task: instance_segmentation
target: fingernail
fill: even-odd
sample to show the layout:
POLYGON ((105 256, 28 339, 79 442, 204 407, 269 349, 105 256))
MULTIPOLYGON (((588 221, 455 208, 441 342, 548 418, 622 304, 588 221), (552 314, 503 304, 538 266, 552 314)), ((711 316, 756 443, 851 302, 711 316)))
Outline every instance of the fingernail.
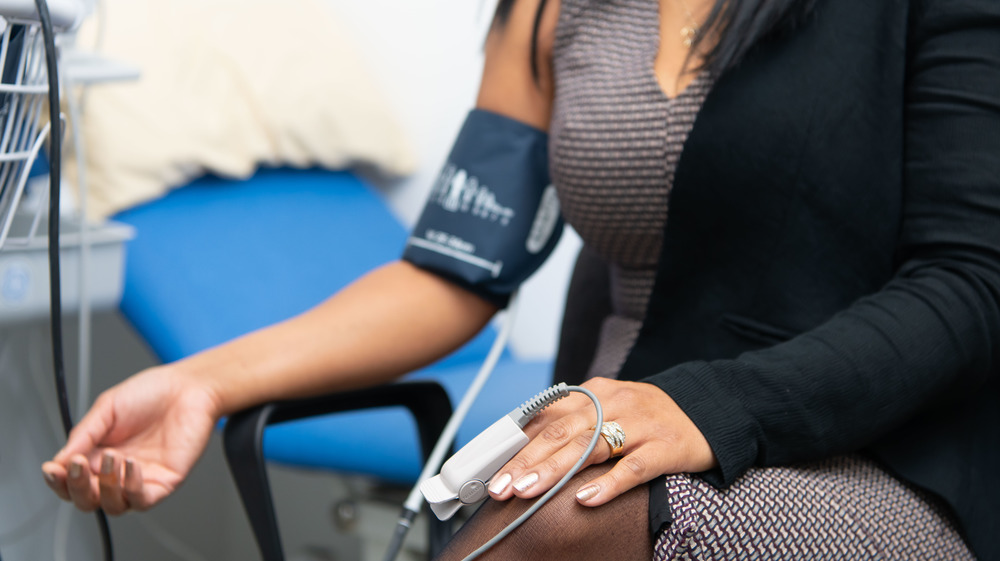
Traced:
POLYGON ((504 492, 510 483, 512 478, 510 474, 505 473, 491 483, 489 487, 489 491, 493 494, 499 495, 504 492))
POLYGON ((131 478, 134 474, 134 459, 127 459, 125 463, 125 478, 131 478))
POLYGON ((69 477, 74 479, 79 477, 82 471, 82 465, 76 461, 72 461, 69 466, 68 473, 69 477))
POLYGON ((43 470, 43 476, 47 482, 51 484, 55 483, 56 480, 54 475, 48 472, 43 470))
POLYGON ((600 489, 597 485, 590 485, 581 489, 577 492, 576 497, 579 501, 586 501, 592 498, 597 495, 600 489))
POLYGON ((102 474, 108 475, 113 472, 114 464, 114 457, 110 454, 105 454, 102 458, 101 470, 102 474))
POLYGON ((519 492, 523 492, 535 484, 539 479, 538 473, 530 473, 517 480, 514 484, 514 488, 519 492))

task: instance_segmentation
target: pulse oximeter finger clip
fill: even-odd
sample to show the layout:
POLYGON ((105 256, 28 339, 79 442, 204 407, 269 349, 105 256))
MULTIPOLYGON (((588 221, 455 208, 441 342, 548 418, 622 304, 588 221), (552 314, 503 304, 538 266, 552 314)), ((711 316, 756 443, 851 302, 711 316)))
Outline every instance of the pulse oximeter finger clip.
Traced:
POLYGON ((443 464, 440 474, 425 480, 420 485, 420 489, 435 515, 442 520, 450 519, 463 505, 474 504, 487 497, 487 487, 494 474, 528 443, 529 439, 522 429, 535 415, 547 406, 568 395, 569 388, 565 383, 550 387, 497 421, 477 436, 443 464))

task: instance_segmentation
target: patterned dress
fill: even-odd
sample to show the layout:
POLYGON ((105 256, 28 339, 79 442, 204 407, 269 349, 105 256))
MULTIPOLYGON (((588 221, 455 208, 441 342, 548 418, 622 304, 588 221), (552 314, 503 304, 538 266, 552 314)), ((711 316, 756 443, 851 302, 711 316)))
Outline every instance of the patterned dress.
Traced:
MULTIPOLYGON (((714 79, 704 71, 676 98, 666 97, 652 68, 659 48, 658 0, 561 0, 554 55, 557 94, 550 131, 551 167, 565 218, 590 248, 609 264, 612 311, 601 326, 597 350, 588 376, 616 377, 640 330, 654 283, 669 207, 669 194, 684 144, 714 79)), ((852 455, 791 467, 752 469, 726 490, 719 490, 688 474, 672 475, 655 481, 650 493, 650 525, 656 533, 654 559, 973 559, 946 511, 934 499, 899 482, 867 457, 852 455)))

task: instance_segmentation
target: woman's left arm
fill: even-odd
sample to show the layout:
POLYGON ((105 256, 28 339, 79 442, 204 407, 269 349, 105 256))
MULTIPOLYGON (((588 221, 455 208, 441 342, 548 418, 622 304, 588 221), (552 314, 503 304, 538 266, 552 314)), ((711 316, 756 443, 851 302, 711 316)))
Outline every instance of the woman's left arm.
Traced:
MULTIPOLYGON (((903 222, 898 243, 900 265, 893 279, 878 292, 862 299, 818 327, 787 342, 732 359, 684 363, 638 383, 594 381, 608 420, 615 420, 628 429, 623 461, 593 483, 599 490, 579 496, 582 503, 593 507, 661 474, 715 468, 713 482, 727 485, 751 466, 781 464, 859 449, 943 400, 973 393, 1000 370, 1000 4, 993 1, 924 0, 911 2, 910 57, 906 96, 903 222)), ((556 404, 533 429, 534 440, 495 477, 495 498, 532 497, 541 494, 569 469, 587 441, 594 413, 587 400, 575 397, 556 404)), ((604 445, 593 454, 591 463, 605 461, 610 453, 604 445)))
POLYGON ((686 363, 648 379, 672 396, 712 443, 721 471, 715 482, 727 484, 752 465, 782 464, 859 449, 901 425, 920 412, 978 390, 1000 369, 1000 4, 992 1, 927 0, 912 2, 904 123, 904 194, 901 227, 897 246, 899 265, 893 278, 880 291, 862 299, 816 328, 785 343, 728 360, 686 363))

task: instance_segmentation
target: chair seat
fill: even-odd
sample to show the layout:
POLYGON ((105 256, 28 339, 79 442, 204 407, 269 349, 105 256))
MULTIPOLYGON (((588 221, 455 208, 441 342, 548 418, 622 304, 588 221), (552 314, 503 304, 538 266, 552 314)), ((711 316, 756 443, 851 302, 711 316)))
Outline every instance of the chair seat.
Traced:
MULTIPOLYGON (((153 202, 120 213, 114 219, 135 226, 137 234, 126 248, 126 278, 121 310, 163 361, 174 361, 307 310, 369 270, 396 259, 401 253, 408 234, 373 188, 351 173, 322 170, 264 169, 246 181, 204 177, 153 202)), ((404 411, 389 409, 338 414, 268 428, 264 449, 269 459, 296 465, 370 474, 393 481, 413 481, 419 471, 419 448, 412 422, 404 411)), ((524 363, 505 353, 487 390, 489 406, 475 406, 458 438, 463 442, 545 386, 550 378, 550 363, 524 363)), ((487 353, 496 333, 490 327, 453 355, 412 376, 439 380, 456 404, 487 353)))

